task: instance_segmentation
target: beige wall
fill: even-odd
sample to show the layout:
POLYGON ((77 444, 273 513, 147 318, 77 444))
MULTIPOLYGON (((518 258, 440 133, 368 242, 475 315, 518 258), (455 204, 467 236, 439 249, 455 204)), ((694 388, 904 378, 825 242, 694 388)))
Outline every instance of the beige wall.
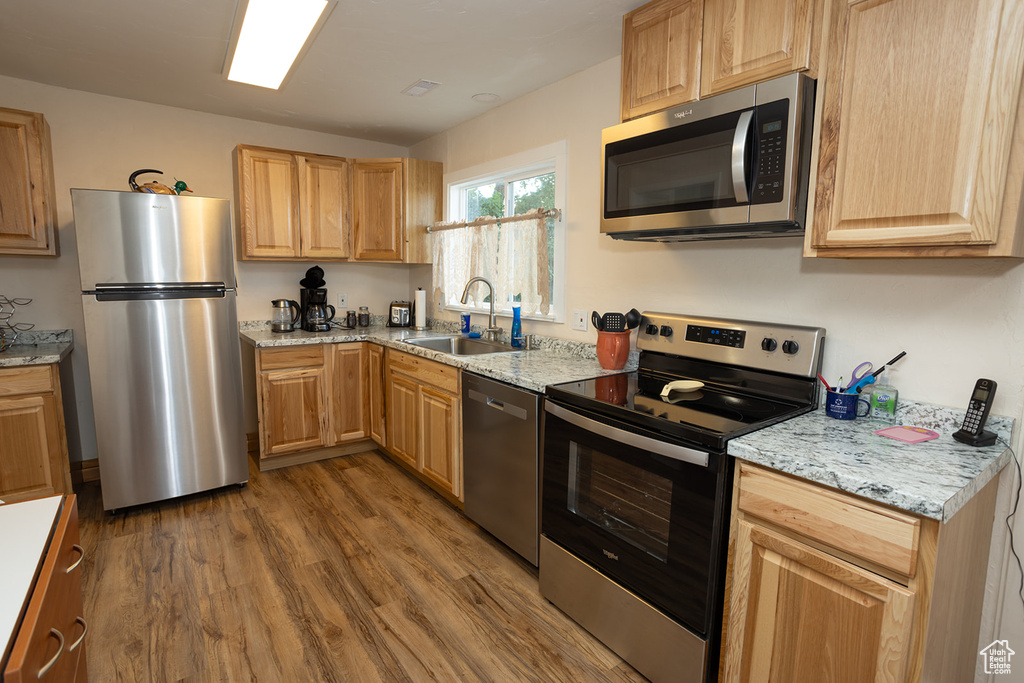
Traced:
MULTIPOLYGON (((568 141, 567 242, 567 314, 574 310, 656 310, 813 325, 827 327, 823 374, 834 382, 864 359, 881 363, 906 350, 893 378, 904 397, 964 408, 977 377, 994 378, 999 384, 993 412, 1020 419, 1024 408, 1024 306, 1024 267, 1016 260, 842 260, 802 258, 802 239, 790 238, 661 245, 618 242, 599 234, 601 129, 618 123, 620 60, 615 58, 509 103, 410 148, 412 156, 442 161, 449 173, 560 140, 568 141)), ((1024 620, 1019 602, 1000 576, 1009 572, 1010 585, 1020 580, 1001 555, 1004 525, 995 523, 997 550, 991 573, 985 631, 1024 645, 1024 620), (1001 605, 1006 608, 999 625, 1001 605)), ((527 322, 525 331, 594 342, 596 333, 571 331, 569 324, 527 322)), ((1024 548, 1024 524, 1018 524, 1017 548, 1024 548)), ((1002 497, 1002 510, 1009 504, 1009 493, 1002 497)))
MULTIPOLYGON (((36 329, 74 329, 75 347, 72 357, 82 448, 70 443, 73 460, 96 458, 96 450, 78 267, 70 188, 127 189, 127 176, 136 169, 153 168, 164 171, 163 181, 176 177, 186 180, 197 195, 231 198, 234 206, 232 163, 234 146, 244 143, 354 157, 406 156, 406 148, 69 90, 0 76, 0 106, 44 113, 50 126, 53 148, 61 253, 58 259, 0 256, 0 294, 34 299, 32 304, 18 311, 18 321, 36 324, 36 329)), ((322 264, 332 301, 340 291, 348 295, 349 307, 368 305, 373 313, 384 314, 389 301, 410 298, 409 267, 386 264, 322 264)), ((298 283, 311 263, 269 263, 237 262, 239 320, 269 319, 271 298, 298 298, 298 283)), ((255 432, 254 380, 246 373, 247 431, 255 432)))

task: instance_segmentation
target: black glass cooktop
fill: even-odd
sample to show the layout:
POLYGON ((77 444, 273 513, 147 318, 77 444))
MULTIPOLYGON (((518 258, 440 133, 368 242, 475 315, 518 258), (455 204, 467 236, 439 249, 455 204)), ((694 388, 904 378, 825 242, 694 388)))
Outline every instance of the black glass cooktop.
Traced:
POLYGON ((662 392, 667 382, 692 378, 677 376, 671 377, 642 371, 606 376, 547 387, 547 395, 552 399, 609 416, 618 421, 633 424, 715 448, 721 449, 729 438, 741 435, 808 411, 812 406, 746 393, 736 387, 706 382, 701 388, 690 390, 673 390, 663 397, 662 392))

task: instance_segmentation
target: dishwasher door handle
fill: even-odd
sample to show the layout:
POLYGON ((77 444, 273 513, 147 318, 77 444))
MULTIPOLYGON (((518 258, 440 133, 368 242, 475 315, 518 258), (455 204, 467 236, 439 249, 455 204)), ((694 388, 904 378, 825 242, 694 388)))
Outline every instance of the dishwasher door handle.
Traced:
POLYGON ((469 388, 468 393, 468 397, 473 400, 503 412, 511 416, 524 420, 528 420, 528 414, 526 410, 514 404, 503 402, 495 398, 469 388))

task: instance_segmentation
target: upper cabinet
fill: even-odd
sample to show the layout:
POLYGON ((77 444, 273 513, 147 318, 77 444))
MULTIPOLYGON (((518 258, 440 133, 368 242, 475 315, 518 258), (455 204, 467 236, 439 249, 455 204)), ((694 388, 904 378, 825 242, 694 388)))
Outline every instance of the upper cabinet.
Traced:
POLYGON ((398 261, 406 263, 431 263, 431 257, 427 225, 442 219, 443 206, 442 163, 404 158, 386 159, 357 159, 353 164, 353 256, 358 260, 398 261))
POLYGON ((49 127, 42 114, 11 109, 0 108, 0 254, 58 256, 59 252, 52 156, 49 127))
POLYGON ((621 117, 623 121, 697 99, 698 95, 703 5, 703 0, 655 0, 625 15, 623 21, 621 117))
POLYGON ((240 258, 247 260, 357 260, 429 263, 431 256, 426 225, 442 218, 442 164, 412 159, 353 159, 242 145, 236 149, 236 177, 240 258))
POLYGON ((815 77, 820 29, 820 0, 655 0, 625 15, 623 25, 621 116, 624 121, 711 95, 789 73, 803 71, 815 77))
POLYGON ((853 2, 830 0, 827 15, 827 44, 817 96, 820 136, 814 169, 817 180, 812 227, 806 232, 806 255, 842 257, 976 256, 1023 256, 1018 222, 1024 158, 1021 76, 1024 64, 1024 4, 1010 0, 942 0, 901 0, 853 2))
POLYGON ((701 70, 701 96, 707 96, 795 72, 805 71, 813 75, 817 69, 817 47, 820 40, 821 0, 705 0, 701 70))

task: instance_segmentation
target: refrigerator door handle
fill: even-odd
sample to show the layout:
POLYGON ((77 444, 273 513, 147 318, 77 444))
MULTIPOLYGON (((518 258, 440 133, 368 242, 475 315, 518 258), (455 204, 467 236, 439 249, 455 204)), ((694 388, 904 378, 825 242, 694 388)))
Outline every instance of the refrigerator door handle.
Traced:
POLYGON ((97 301, 146 301, 192 299, 209 298, 224 298, 227 291, 224 287, 195 289, 181 288, 140 289, 124 290, 111 290, 105 289, 87 293, 95 296, 97 301))

